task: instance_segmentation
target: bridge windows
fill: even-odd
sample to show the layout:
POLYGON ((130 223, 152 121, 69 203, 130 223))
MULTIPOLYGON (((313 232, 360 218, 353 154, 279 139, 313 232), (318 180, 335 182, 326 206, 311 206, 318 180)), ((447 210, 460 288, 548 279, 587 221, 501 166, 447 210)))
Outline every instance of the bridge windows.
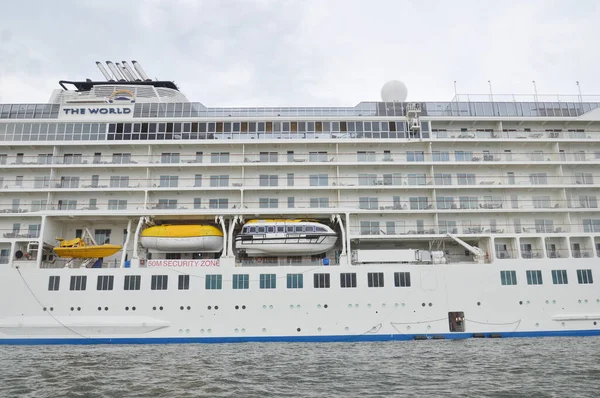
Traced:
POLYGON ((58 291, 60 286, 60 276, 50 276, 49 279, 48 290, 51 291, 58 291))
POLYGON ((102 290, 104 291, 109 290, 113 290, 114 278, 114 276, 110 275, 99 275, 97 279, 97 290, 102 290))
POLYGON ((141 280, 141 276, 139 275, 126 275, 124 279, 124 290, 140 290, 141 280))
POLYGON ((70 290, 73 291, 82 291, 86 290, 87 276, 83 275, 72 275, 70 281, 70 290))
POLYGON ((151 290, 167 290, 168 286, 168 275, 153 275, 151 279, 151 290))
POLYGON ((341 273, 340 276, 340 287, 343 288, 356 288, 357 286, 357 280, 356 273, 341 273))
POLYGON ((501 284, 504 285, 516 285, 517 283, 516 271, 500 271, 501 280, 501 284))
POLYGON ((330 288, 330 274, 328 273, 317 273, 315 274, 314 275, 314 287, 317 288, 330 288))

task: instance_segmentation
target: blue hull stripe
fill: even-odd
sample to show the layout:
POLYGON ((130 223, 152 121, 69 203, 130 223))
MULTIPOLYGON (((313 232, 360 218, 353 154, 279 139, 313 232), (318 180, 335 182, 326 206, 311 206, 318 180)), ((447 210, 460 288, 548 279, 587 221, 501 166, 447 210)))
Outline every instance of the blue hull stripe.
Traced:
MULTIPOLYGON (((474 333, 446 333, 444 334, 402 334, 380 335, 371 334, 353 335, 296 336, 258 336, 236 337, 159 337, 155 338, 149 337, 117 338, 28 338, 0 339, 0 345, 61 345, 74 344, 78 345, 95 344, 172 344, 195 343, 232 343, 255 342, 343 342, 376 341, 442 339, 465 339, 474 337, 474 333)), ((475 333, 476 337, 500 337, 504 338, 527 337, 572 336, 595 336, 600 335, 600 329, 594 330, 546 331, 510 332, 497 332, 475 333)))

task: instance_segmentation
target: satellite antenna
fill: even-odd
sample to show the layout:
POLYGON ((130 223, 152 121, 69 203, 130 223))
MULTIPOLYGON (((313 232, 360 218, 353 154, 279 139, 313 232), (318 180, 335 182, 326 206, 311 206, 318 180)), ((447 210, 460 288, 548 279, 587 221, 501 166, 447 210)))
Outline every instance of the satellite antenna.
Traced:
POLYGON ((381 90, 381 97, 383 102, 403 102, 406 100, 408 92, 406 85, 402 82, 397 80, 391 80, 384 84, 381 90))

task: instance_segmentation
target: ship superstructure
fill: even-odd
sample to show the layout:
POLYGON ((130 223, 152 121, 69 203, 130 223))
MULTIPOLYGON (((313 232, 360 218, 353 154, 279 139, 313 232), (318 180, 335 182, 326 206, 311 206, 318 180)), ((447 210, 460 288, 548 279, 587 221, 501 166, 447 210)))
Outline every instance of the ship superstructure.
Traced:
POLYGON ((173 82, 149 80, 139 63, 107 63, 110 72, 98 63, 107 81, 63 82, 47 104, 0 104, 0 299, 6 304, 0 307, 0 343, 340 340, 489 337, 537 335, 600 334, 600 290, 594 280, 600 252, 600 214, 598 210, 600 150, 600 103, 582 98, 541 100, 539 96, 523 101, 460 96, 449 102, 410 102, 402 98, 335 108, 210 108, 187 99, 173 82), (111 256, 98 258, 101 247, 117 248, 111 256), (75 258, 60 258, 62 241, 64 253, 78 252, 75 258))

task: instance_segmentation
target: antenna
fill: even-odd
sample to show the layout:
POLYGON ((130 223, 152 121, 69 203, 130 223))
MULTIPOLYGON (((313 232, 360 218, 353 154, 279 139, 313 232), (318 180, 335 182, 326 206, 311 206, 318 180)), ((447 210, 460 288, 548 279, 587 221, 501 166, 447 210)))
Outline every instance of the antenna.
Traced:
POLYGON ((130 75, 132 81, 139 81, 141 80, 131 67, 127 62, 128 61, 122 61, 122 65, 128 74, 129 75, 130 75))
POLYGON ((124 81, 124 79, 115 66, 111 61, 106 61, 106 63, 108 67, 111 71, 117 81, 124 81))
POLYGON ((97 61, 96 60, 96 64, 99 69, 108 82, 113 80, 109 73, 108 73, 104 67, 101 62, 97 61))
POLYGON ((151 81, 151 79, 149 79, 147 75, 144 71, 142 67, 137 61, 133 60, 132 63, 135 69, 138 73, 141 78, 146 81, 151 81))
POLYGON ((576 83, 578 90, 579 98, 579 102, 583 102, 582 95, 581 87, 580 86, 580 82, 578 81, 576 81, 576 83))
POLYGON ((540 102, 538 100, 538 95, 536 81, 534 80, 532 81, 534 89, 534 95, 535 101, 536 103, 540 102))

